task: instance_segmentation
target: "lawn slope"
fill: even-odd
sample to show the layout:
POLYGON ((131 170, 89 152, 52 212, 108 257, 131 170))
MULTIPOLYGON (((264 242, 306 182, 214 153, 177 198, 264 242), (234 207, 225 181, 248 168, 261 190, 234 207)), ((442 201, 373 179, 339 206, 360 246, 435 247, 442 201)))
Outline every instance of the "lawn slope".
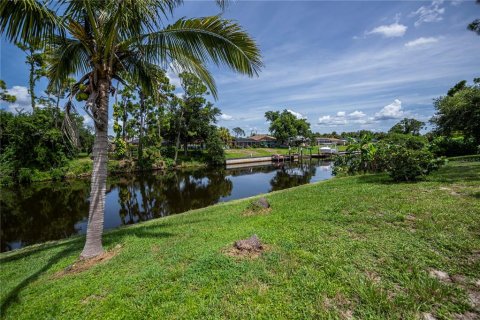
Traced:
POLYGON ((253 216, 241 215, 249 200, 234 201, 109 232, 105 236, 105 246, 111 250, 121 244, 116 256, 83 272, 63 275, 62 271, 75 261, 82 248, 84 237, 29 247, 15 252, 0 255, 1 316, 8 319, 233 319, 237 318, 280 319, 324 318, 329 319, 409 319, 422 317, 424 313, 430 313, 439 319, 451 319, 456 315, 476 312, 471 300, 478 296, 480 273, 480 162, 451 163, 422 183, 392 184, 385 175, 375 175, 341 178, 268 194, 273 209, 265 214, 253 216), (267 245, 268 250, 258 258, 243 259, 230 257, 224 253, 235 240, 246 238, 256 233, 267 245), (443 281, 429 274, 438 270, 450 275, 443 281))

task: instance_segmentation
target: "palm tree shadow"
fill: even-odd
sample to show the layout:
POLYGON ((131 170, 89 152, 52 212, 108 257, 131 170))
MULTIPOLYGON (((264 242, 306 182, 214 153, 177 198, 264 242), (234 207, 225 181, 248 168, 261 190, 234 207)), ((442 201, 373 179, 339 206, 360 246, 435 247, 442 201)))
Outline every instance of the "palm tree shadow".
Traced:
MULTIPOLYGON (((41 253, 42 251, 65 246, 62 250, 52 256, 45 265, 23 280, 19 283, 8 293, 0 304, 0 318, 4 318, 7 311, 11 305, 17 302, 19 293, 30 284, 37 280, 41 275, 47 272, 51 267, 64 258, 70 256, 75 253, 79 254, 82 248, 85 236, 80 236, 65 243, 54 243, 42 245, 38 247, 28 248, 24 249, 16 254, 14 253, 0 260, 0 263, 13 262, 21 258, 25 258, 37 253, 41 253)), ((179 223, 171 221, 161 224, 153 224, 144 226, 140 225, 133 227, 120 228, 120 229, 105 233, 104 240, 105 247, 111 247, 118 243, 122 243, 126 237, 133 235, 140 238, 146 238, 157 239, 175 236, 175 233, 162 231, 166 227, 176 227, 182 225, 199 223, 204 221, 204 219, 197 219, 197 220, 179 223)))
POLYGON ((75 251, 78 251, 82 248, 78 242, 66 246, 66 247, 59 252, 52 256, 45 265, 35 272, 23 280, 8 293, 1 303, 0 308, 0 314, 1 318, 4 318, 7 310, 13 303, 18 302, 18 296, 21 291, 31 283, 37 280, 42 274, 48 270, 61 259, 71 254, 75 251))

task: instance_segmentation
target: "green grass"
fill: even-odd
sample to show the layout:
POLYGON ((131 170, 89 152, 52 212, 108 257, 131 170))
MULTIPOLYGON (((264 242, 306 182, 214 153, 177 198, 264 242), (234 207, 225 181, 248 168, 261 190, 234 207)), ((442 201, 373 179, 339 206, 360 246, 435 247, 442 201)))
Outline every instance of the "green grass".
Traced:
MULTIPOLYGON (((288 148, 245 148, 241 149, 229 149, 225 150, 225 155, 227 159, 238 158, 251 157, 255 157, 270 156, 274 154, 279 154, 284 155, 288 154, 288 148)), ((346 151, 346 146, 338 146, 338 151, 346 151)), ((312 148, 312 153, 318 153, 318 145, 312 148)), ((310 151, 304 147, 304 154, 308 155, 310 151)), ((292 148, 292 152, 298 152, 298 148, 292 148)))
POLYGON ((340 178, 268 194, 272 208, 269 213, 255 216, 242 216, 250 200, 239 200, 108 232, 105 236, 105 246, 110 249, 119 244, 124 245, 117 256, 84 272, 56 278, 54 274, 73 263, 80 253, 85 238, 81 237, 29 247, 15 252, 0 255, 1 309, 5 319, 319 319, 344 319, 352 315, 357 319, 419 319, 423 312, 430 312, 440 319, 452 319, 453 315, 473 311, 467 300, 467 293, 476 287, 442 282, 428 275, 429 269, 438 269, 453 275, 463 275, 470 281, 479 280, 480 274, 480 162, 456 163, 448 165, 421 183, 392 184, 384 174, 340 178), (222 253, 236 240, 257 234, 269 248, 257 259, 235 259, 222 253))

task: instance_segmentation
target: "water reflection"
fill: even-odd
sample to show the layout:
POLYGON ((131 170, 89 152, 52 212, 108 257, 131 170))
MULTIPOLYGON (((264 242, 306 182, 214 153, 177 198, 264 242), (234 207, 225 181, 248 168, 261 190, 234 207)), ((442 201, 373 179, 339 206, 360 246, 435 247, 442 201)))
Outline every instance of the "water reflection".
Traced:
MULTIPOLYGON (((207 206, 220 202, 246 197, 331 178, 331 164, 312 159, 312 161, 290 164, 269 164, 253 167, 229 169, 204 169, 192 171, 160 172, 112 177, 108 180, 105 215, 105 230, 124 225, 131 224, 207 206)), ((13 188, 3 188, 0 196, 1 216, 1 251, 7 251, 31 244, 68 237, 72 235, 85 233, 88 213, 89 181, 78 180, 60 183, 45 183, 13 188)))

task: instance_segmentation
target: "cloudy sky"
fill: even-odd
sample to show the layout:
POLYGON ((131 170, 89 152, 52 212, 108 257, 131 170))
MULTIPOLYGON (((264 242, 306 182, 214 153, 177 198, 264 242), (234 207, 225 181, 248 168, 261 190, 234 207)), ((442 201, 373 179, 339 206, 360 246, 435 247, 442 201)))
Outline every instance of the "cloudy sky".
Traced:
MULTIPOLYGON (((248 133, 252 131, 267 132, 268 124, 263 116, 266 111, 288 109, 299 117, 307 118, 314 131, 325 132, 365 129, 386 130, 403 117, 413 117, 425 121, 433 114, 432 99, 444 94, 451 86, 463 79, 470 81, 475 77, 480 77, 480 37, 465 29, 469 22, 480 17, 480 6, 471 1, 304 1, 232 1, 222 16, 237 20, 256 40, 262 51, 265 67, 257 78, 248 78, 211 66, 218 88, 219 98, 215 103, 223 112, 218 124, 230 128, 240 126, 248 133)), ((1 39, 0 78, 6 81, 8 86, 18 99, 15 105, 2 105, 3 108, 13 110, 17 107, 28 109, 28 94, 25 87, 28 82, 28 72, 23 53, 1 39)), ((177 10, 174 18, 214 15, 221 11, 211 1, 188 1, 177 10)), ((45 88, 45 83, 40 83, 38 92, 45 88)), ((177 81, 175 75, 170 73, 173 82, 177 81)))

